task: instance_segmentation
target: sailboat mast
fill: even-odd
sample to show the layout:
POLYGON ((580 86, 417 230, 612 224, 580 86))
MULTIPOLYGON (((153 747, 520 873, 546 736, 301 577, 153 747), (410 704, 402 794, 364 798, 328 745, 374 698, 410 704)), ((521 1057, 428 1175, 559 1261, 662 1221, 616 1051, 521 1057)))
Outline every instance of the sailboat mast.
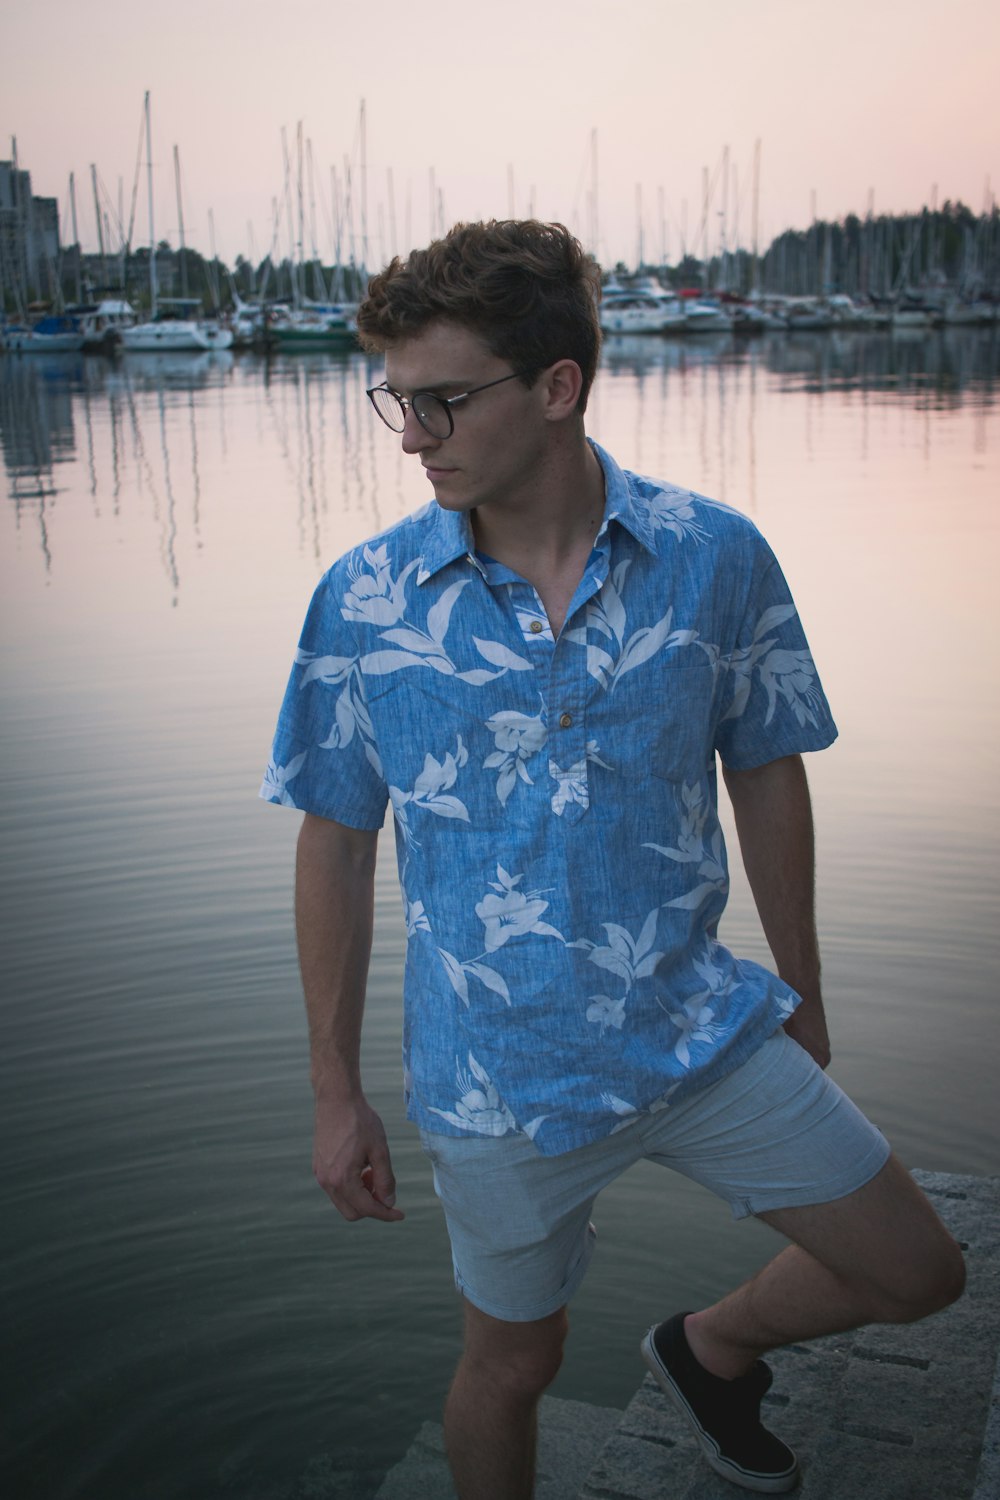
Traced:
POLYGON ((363 270, 367 276, 369 257, 368 228, 367 146, 366 103, 363 98, 360 103, 360 164, 361 186, 361 216, 362 262, 363 270))
POLYGON ((108 279, 105 258, 105 242, 96 168, 96 164, 91 164, 91 176, 98 241, 101 260, 101 275, 102 283, 106 284, 108 279))
POLYGON ((759 190, 761 141, 759 137, 755 143, 753 173, 753 214, 752 231, 753 253, 752 290, 755 294, 758 289, 759 249, 758 233, 759 229, 759 190))
POLYGON ((144 103, 147 155, 147 175, 150 253, 149 258, 150 280, 150 319, 155 319, 157 305, 156 248, 154 224, 153 177, 151 139, 150 92, 146 90, 144 103))
POLYGON ((181 289, 183 298, 188 296, 187 264, 185 239, 179 156, 178 147, 175 143, 173 150, 176 194, 179 230, 179 242, 181 269, 181 289))
POLYGON ((75 191, 75 176, 72 170, 69 177, 69 191, 75 255, 75 276, 76 298, 77 303, 82 302, 81 269, 81 257, 77 219, 75 191))

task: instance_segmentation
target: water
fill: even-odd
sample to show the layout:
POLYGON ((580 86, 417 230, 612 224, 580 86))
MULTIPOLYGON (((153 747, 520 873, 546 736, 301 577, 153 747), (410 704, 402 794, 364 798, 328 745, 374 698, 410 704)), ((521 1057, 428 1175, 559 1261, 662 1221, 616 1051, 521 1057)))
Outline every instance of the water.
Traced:
MULTIPOLYGON (((327 562, 426 499, 422 476, 369 414, 363 392, 382 372, 361 354, 290 359, 131 357, 119 364, 25 357, 0 361, 4 653, 2 913, 5 1043, 0 1065, 3 1168, 6 1492, 25 1500, 286 1500, 369 1493, 424 1419, 436 1417, 459 1342, 445 1234, 399 1096, 399 995, 403 940, 390 840, 382 848, 365 1054, 367 1089, 390 1129, 404 1225, 343 1224, 312 1182, 305 1035, 289 918, 296 815, 254 799, 306 599, 327 562)), ((996 568, 1000 507, 999 344, 993 332, 957 331, 918 337, 798 335, 738 348, 727 341, 610 341, 589 417, 590 431, 628 465, 692 485, 749 512, 775 547, 792 584, 842 732, 837 747, 810 760, 820 862, 818 894, 837 1076, 915 1166, 996 1172, 998 730, 996 568)), ((601 1198, 598 1254, 578 1301, 560 1395, 624 1406, 642 1376, 635 1343, 651 1317, 717 1295, 777 1246, 760 1224, 735 1225, 701 1189, 640 1167, 601 1198)), ((750 957, 766 955, 744 884, 736 880, 725 936, 750 957)))

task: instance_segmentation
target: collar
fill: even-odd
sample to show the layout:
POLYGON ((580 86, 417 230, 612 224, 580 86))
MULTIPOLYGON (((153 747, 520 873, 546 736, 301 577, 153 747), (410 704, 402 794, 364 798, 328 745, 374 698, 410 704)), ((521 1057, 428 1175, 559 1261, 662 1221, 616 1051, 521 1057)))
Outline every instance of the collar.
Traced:
MULTIPOLYGON (((482 570, 475 557, 475 540, 468 512, 446 511, 432 501, 429 507, 430 535, 417 575, 417 585, 422 585, 448 565, 463 557, 473 566, 482 570)), ((588 443, 601 465, 605 483, 605 514, 594 545, 608 533, 610 522, 616 521, 644 548, 655 555, 653 533, 645 517, 635 505, 627 475, 609 454, 591 439, 588 443)))

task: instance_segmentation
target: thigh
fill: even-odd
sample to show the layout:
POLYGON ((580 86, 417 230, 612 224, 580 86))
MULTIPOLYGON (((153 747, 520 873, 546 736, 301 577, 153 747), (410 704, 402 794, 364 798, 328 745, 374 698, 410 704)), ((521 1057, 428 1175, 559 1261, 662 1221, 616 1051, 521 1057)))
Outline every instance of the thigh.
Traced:
POLYGON ((653 1117, 643 1131, 645 1156, 699 1181, 729 1203, 735 1218, 828 1201, 850 1195, 880 1172, 890 1154, 884 1137, 812 1058, 782 1031, 778 1031, 741 1066, 717 1083, 653 1117))
POLYGON ((848 1283, 866 1285, 872 1293, 897 1305, 880 1316, 907 1316, 907 1309, 930 1300, 943 1305, 959 1293, 965 1276, 961 1250, 922 1191, 894 1154, 874 1178, 851 1194, 833 1201, 763 1213, 759 1216, 848 1283))
POLYGON ((456 1285, 468 1302, 494 1320, 524 1323, 542 1320, 564 1307, 583 1280, 594 1246, 595 1232, 590 1220, 595 1196, 632 1161, 617 1138, 555 1157, 544 1157, 527 1137, 455 1138, 421 1131, 421 1142, 434 1167, 434 1186, 445 1213, 451 1245, 456 1285))

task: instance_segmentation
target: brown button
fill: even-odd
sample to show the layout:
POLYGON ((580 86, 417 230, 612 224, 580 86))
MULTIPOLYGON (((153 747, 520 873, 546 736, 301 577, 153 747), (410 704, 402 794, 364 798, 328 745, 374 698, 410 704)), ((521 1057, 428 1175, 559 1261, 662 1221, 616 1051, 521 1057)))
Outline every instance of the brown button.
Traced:
POLYGON ((571 714, 565 712, 560 715, 559 722, 560 727, 564 729, 571 727, 573 720, 571 714))
POLYGON ((539 620, 536 619, 531 621, 529 628, 532 634, 537 634, 541 633, 544 627, 539 620))

